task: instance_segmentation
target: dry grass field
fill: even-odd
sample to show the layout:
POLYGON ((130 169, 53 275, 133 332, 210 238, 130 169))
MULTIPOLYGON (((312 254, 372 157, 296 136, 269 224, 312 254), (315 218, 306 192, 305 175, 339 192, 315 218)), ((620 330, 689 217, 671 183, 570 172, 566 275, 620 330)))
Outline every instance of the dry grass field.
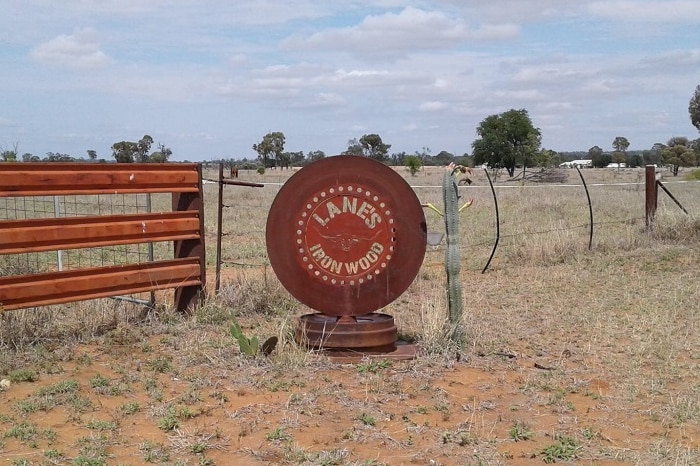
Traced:
MULTIPOLYGON (((159 304, 153 311, 111 299, 0 313, 0 465, 532 465, 550 463, 597 465, 700 465, 700 182, 684 182, 661 171, 662 180, 690 215, 686 215, 661 191, 656 222, 651 232, 645 228, 643 170, 584 169, 592 200, 594 228, 592 246, 589 251, 589 211, 585 193, 575 170, 563 171, 564 181, 550 184, 496 179, 502 238, 489 269, 482 273, 496 238, 494 204, 484 172, 475 172, 473 186, 461 188, 462 197, 475 203, 461 214, 461 249, 467 347, 460 351, 447 340, 444 243, 429 246, 420 272, 407 292, 382 311, 395 317, 401 338, 419 345, 417 360, 366 359, 354 364, 337 363, 300 347, 292 340, 297 317, 310 311, 284 291, 267 262, 264 237, 267 209, 290 171, 242 172, 239 179, 266 183, 265 188, 225 187, 222 290, 189 316, 177 315, 170 307, 170 293, 159 294, 159 304), (234 320, 248 336, 280 338, 271 356, 247 357, 228 330, 234 320)), ((440 168, 422 170, 415 178, 398 168, 422 201, 441 206, 440 168)), ((214 284, 217 184, 205 184, 208 282, 214 284)), ((430 232, 442 232, 441 216, 425 209, 430 232)))

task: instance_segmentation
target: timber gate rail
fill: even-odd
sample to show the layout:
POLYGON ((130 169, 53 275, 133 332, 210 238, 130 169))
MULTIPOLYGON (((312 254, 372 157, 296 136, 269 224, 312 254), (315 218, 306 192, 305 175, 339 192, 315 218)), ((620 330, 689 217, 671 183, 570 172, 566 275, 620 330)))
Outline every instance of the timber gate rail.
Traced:
POLYGON ((0 220, 0 255, 157 242, 174 242, 174 257, 170 259, 131 264, 84 268, 0 277, 0 311, 4 311, 166 289, 175 288, 175 308, 184 313, 203 298, 206 282, 202 180, 201 165, 193 163, 142 164, 46 163, 0 163, 0 197, 72 196, 108 194, 172 193, 172 211, 110 215, 93 215, 76 217, 0 220))

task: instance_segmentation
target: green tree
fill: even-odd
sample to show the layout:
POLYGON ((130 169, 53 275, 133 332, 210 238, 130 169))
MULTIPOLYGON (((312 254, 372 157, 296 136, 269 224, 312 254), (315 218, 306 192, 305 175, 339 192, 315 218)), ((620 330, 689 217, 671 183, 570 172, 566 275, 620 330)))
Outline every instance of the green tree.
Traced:
POLYGON ((0 160, 6 162, 16 162, 18 155, 18 150, 19 142, 14 142, 12 149, 4 149, 0 146, 0 160))
POLYGON ((523 109, 519 110, 512 109, 501 114, 489 116, 480 123, 476 131, 479 138, 472 143, 474 163, 476 165, 486 164, 490 167, 499 167, 506 168, 510 176, 513 176, 517 164, 522 164, 524 170, 527 165, 533 161, 541 146, 541 133, 539 129, 534 127, 527 111, 523 109))
POLYGON ((620 168, 622 163, 625 163, 627 159, 626 151, 630 144, 626 137, 618 136, 614 139, 612 144, 614 151, 612 155, 612 161, 618 164, 618 171, 620 168))
POLYGON ((353 139, 348 142, 348 149, 343 153, 347 155, 362 155, 381 162, 386 162, 388 159, 388 151, 392 145, 384 143, 379 135, 374 133, 372 134, 364 134, 359 140, 353 139))
POLYGON ((313 151, 309 151, 307 155, 307 158, 308 162, 313 162, 325 158, 326 156, 325 152, 321 150, 317 150, 313 151))
POLYGON ((149 154, 151 146, 153 143, 153 138, 148 135, 144 135, 136 144, 137 151, 136 153, 137 161, 143 163, 149 162, 149 154))
POLYGON ((446 166, 450 163, 454 161, 454 154, 443 150, 433 157, 433 160, 436 165, 442 166, 446 166))
POLYGON ((360 156, 364 155, 363 148, 357 138, 355 138, 348 140, 347 149, 341 154, 346 155, 355 155, 360 156))
POLYGON ((626 137, 618 136, 614 139, 614 140, 612 144, 613 149, 618 152, 623 152, 621 153, 626 154, 626 152, 630 144, 626 137))
POLYGON ((2 150, 2 152, 0 152, 0 158, 1 158, 3 162, 15 162, 17 161, 17 157, 16 152, 15 152, 11 150, 2 150))
POLYGON ((700 138, 699 138, 697 139, 696 139, 691 142, 691 146, 695 155, 696 162, 696 166, 700 167, 700 138))
POLYGON ((591 161, 591 166, 595 168, 601 168, 607 166, 611 161, 611 156, 608 154, 604 154, 603 150, 599 146, 595 145, 588 150, 588 156, 591 161))
POLYGON ((396 166, 404 166, 404 164, 405 160, 408 156, 405 151, 401 151, 403 152, 393 153, 391 155, 391 165, 396 166))
POLYGON ((691 166, 695 164, 695 155, 690 145, 688 138, 684 137, 673 137, 668 141, 667 146, 662 152, 662 159, 664 163, 670 165, 673 176, 677 176, 681 166, 691 166))
POLYGON ((94 161, 97 159, 97 152, 94 150, 87 150, 87 154, 89 158, 89 160, 94 161))
POLYGON ((624 152, 618 151, 614 151, 612 154, 612 161, 617 164, 617 166, 618 170, 619 170, 622 164, 626 162, 626 157, 624 152))
POLYGON ((658 143, 654 143, 649 152, 645 158, 645 164, 662 164, 663 162, 662 155, 663 151, 666 147, 666 145, 662 143, 656 142, 658 143))
POLYGON ((303 151, 298 151, 294 152, 285 152, 281 155, 280 159, 281 163, 281 166, 285 167, 294 166, 298 167, 304 165, 305 159, 303 151))
POLYGON ((58 153, 48 152, 44 160, 50 162, 74 162, 75 158, 68 154, 64 154, 58 153))
POLYGON ((285 135, 281 132, 268 132, 263 138, 260 143, 254 144, 252 147, 257 153, 265 168, 273 166, 277 166, 284 151, 285 135), (271 162, 271 158, 275 163, 271 162))
POLYGON ((559 155, 557 152, 550 149, 541 149, 536 155, 536 162, 538 167, 545 168, 550 167, 554 167, 558 166, 561 160, 559 155))
POLYGON ((172 154, 172 150, 163 144, 159 143, 158 150, 153 152, 147 159, 149 162, 158 163, 166 163, 169 159, 172 154))
MULTIPOLYGON (((150 150, 153 143, 153 138, 146 134, 138 142, 126 141, 122 141, 115 143, 111 146, 112 151, 112 155, 118 163, 132 163, 136 162, 141 163, 155 162, 160 163, 166 162, 172 153, 170 149, 159 143, 159 150, 150 154, 150 150)), ((92 158, 89 150, 88 155, 92 158)))
POLYGON ((117 163, 134 163, 136 154, 138 153, 138 148, 136 142, 124 141, 119 142, 115 143, 111 146, 112 151, 112 155, 117 163))
POLYGON ((688 109, 692 125, 700 132, 700 85, 698 85, 695 90, 693 95, 690 100, 688 109))

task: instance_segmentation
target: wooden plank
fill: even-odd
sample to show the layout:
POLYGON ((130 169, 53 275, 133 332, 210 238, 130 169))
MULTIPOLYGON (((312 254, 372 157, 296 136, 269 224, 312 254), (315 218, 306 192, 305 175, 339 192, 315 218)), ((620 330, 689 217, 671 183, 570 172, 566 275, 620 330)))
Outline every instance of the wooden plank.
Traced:
POLYGON ((104 267, 30 275, 0 277, 0 310, 10 310, 71 302, 155 290, 188 286, 202 286, 199 259, 187 258, 120 266, 104 267))
POLYGON ((50 218, 38 219, 0 221, 0 254, 7 254, 98 247, 114 245, 194 239, 200 238, 200 211, 180 211, 174 212, 146 213, 102 216, 50 218))
POLYGON ((9 163, 0 165, 0 197, 99 194, 198 192, 199 175, 198 164, 188 163, 144 164, 106 164, 84 163, 9 163))

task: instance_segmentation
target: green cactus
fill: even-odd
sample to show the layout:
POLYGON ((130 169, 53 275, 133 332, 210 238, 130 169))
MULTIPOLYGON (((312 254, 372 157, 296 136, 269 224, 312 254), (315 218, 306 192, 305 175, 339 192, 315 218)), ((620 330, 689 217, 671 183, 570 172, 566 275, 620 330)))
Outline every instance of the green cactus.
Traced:
MULTIPOLYGON (((442 187, 443 193, 444 213, 428 202, 422 206, 433 210, 443 217, 445 222, 446 241, 445 266, 447 281, 448 313, 449 320, 452 327, 451 337, 461 348, 464 344, 463 313, 463 300, 462 287, 459 276, 461 266, 459 248, 459 212, 472 205, 472 199, 459 207, 459 201, 457 173, 465 174, 472 173, 471 168, 451 163, 448 167, 443 177, 442 187)), ((471 179, 466 175, 459 183, 472 184, 471 179)))
POLYGON ((462 287, 459 276, 460 272, 459 231, 459 201, 457 181, 454 175, 458 169, 449 169, 444 172, 442 187, 443 191, 444 215, 446 238, 445 267, 447 279, 447 287, 449 318, 452 329, 452 339, 461 346, 464 342, 463 319, 463 300, 462 287))
POLYGON ((241 353, 247 356, 253 356, 257 355, 259 347, 259 342, 256 336, 249 338, 244 335, 241 328, 239 324, 235 322, 233 322, 230 327, 230 335, 238 341, 241 353))

